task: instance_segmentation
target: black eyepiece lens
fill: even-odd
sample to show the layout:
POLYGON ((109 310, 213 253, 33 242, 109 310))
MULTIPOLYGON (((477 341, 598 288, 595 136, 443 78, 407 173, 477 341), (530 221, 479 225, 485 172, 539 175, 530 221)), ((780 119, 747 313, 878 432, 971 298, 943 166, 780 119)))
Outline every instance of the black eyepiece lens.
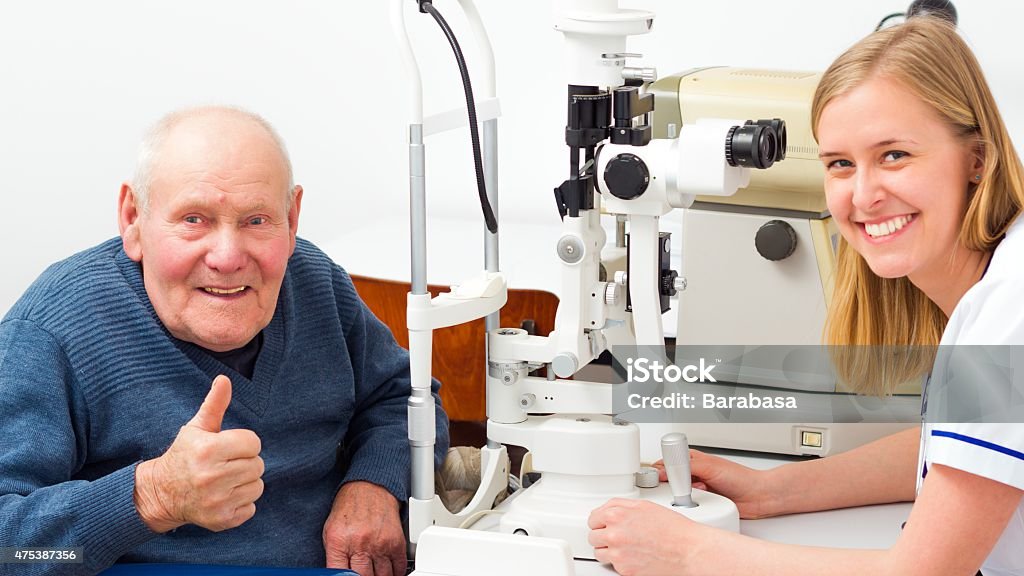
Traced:
MULTIPOLYGON (((785 121, 776 117, 775 119, 761 119, 756 122, 757 125, 769 126, 776 132, 777 145, 774 159, 775 163, 786 159, 787 145, 787 134, 785 121)), ((753 123, 751 120, 747 122, 753 123)))
POLYGON ((731 165, 751 168, 766 169, 774 163, 778 152, 778 142, 775 130, 769 125, 748 123, 730 130, 726 144, 726 158, 731 165))

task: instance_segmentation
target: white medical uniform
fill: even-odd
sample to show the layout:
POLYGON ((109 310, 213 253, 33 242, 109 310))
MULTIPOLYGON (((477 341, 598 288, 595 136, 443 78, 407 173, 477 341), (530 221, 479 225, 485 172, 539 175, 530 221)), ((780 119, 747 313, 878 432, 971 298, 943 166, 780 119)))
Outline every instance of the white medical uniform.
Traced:
MULTIPOLYGON (((988 268, 982 279, 967 291, 956 307, 943 334, 940 345, 1024 345, 1024 216, 1017 219, 995 251, 988 268)), ((1024 490, 1024 423, 991 424, 987 423, 925 424, 922 429, 922 463, 919 467, 919 479, 932 464, 941 464, 1016 487, 1024 490)), ((1024 576, 1024 501, 1013 514, 1000 539, 982 566, 984 576, 1024 576)))

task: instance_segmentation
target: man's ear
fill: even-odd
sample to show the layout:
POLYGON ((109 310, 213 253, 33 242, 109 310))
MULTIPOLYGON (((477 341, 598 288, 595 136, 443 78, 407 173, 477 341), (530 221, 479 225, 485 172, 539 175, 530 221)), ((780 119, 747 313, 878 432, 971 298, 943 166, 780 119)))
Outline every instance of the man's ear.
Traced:
POLYGON ((288 221, 292 247, 292 251, 294 251, 296 237, 303 192, 303 189, 301 185, 295 185, 294 194, 288 214, 288 221))
POLYGON ((142 249, 140 235, 141 212, 137 203, 135 194, 130 183, 125 182, 121 185, 118 204, 118 224, 124 249, 129 258, 137 262, 142 260, 142 249))

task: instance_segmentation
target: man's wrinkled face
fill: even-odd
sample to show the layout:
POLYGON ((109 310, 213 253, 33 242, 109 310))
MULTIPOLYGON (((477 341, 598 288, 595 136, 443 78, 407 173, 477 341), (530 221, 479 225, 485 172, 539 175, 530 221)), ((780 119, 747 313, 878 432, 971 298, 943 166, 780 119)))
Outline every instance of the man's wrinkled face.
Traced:
POLYGON ((134 200, 130 191, 122 187, 121 225, 126 253, 142 265, 145 288, 157 315, 172 335, 216 352, 241 348, 272 320, 289 256, 294 250, 301 191, 289 207, 287 190, 288 178, 284 161, 270 136, 259 125, 245 119, 213 118, 187 120, 172 130, 162 146, 153 170, 147 210, 132 212, 134 200))

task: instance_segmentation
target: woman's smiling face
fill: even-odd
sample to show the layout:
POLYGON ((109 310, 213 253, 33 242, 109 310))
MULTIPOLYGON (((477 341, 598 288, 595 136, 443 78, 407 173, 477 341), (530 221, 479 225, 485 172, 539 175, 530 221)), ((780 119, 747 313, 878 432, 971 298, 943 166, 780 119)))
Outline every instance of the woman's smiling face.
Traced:
POLYGON ((862 255, 874 273, 885 278, 927 276, 947 268, 957 244, 962 220, 967 206, 969 185, 981 171, 981 161, 972 143, 954 133, 932 108, 899 83, 883 76, 876 76, 856 88, 832 100, 822 111, 817 129, 821 158, 826 167, 825 188, 828 207, 840 231, 852 248, 862 255))

